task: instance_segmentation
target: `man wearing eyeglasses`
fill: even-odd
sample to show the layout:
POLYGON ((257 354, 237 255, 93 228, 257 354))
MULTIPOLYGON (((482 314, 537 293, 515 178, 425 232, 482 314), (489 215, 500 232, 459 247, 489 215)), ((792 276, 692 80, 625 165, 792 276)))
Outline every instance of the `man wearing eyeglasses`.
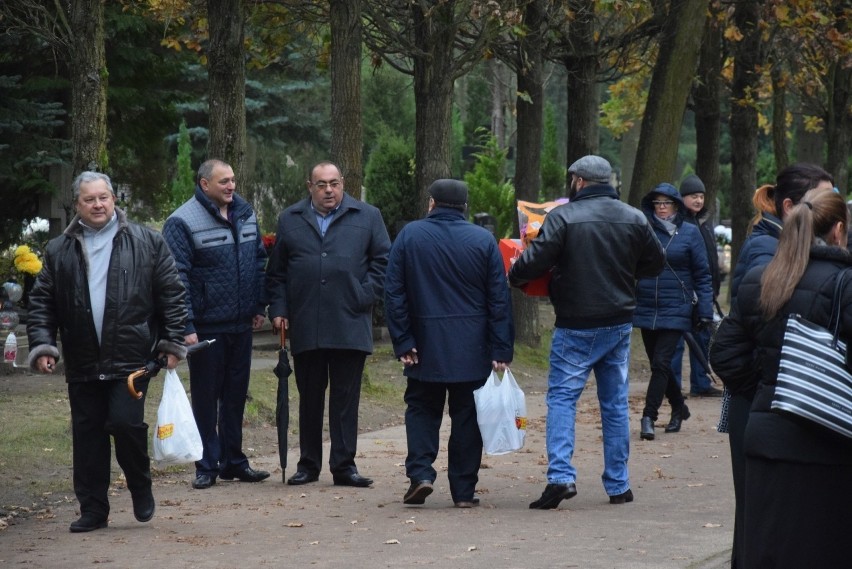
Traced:
POLYGON ((307 185, 309 196, 286 209, 279 215, 275 245, 267 270, 267 286, 270 317, 276 330, 283 325, 289 332, 297 388, 299 392, 299 429, 300 457, 295 474, 286 481, 290 485, 300 485, 317 481, 322 463, 322 433, 326 386, 329 390, 330 471, 335 485, 361 487, 371 486, 372 480, 359 474, 355 463, 361 379, 367 354, 372 352, 372 306, 382 295, 390 242, 381 214, 377 208, 344 193, 344 179, 338 167, 330 162, 321 162, 311 169, 307 185))
POLYGON ((576 405, 591 371, 594 369, 601 412, 604 456, 603 485, 611 504, 623 504, 634 500, 628 476, 629 438, 628 369, 633 312, 636 306, 635 283, 638 278, 658 275, 664 266, 665 257, 661 246, 642 212, 620 201, 617 192, 610 184, 612 170, 609 162, 600 156, 587 155, 570 166, 571 181, 570 202, 559 206, 548 214, 540 231, 508 273, 510 285, 520 286, 552 270, 549 294, 556 316, 556 326, 553 335, 548 378, 546 439, 548 458, 547 484, 540 498, 529 505, 530 509, 555 509, 561 501, 575 496, 577 469, 570 463, 574 451, 576 405))

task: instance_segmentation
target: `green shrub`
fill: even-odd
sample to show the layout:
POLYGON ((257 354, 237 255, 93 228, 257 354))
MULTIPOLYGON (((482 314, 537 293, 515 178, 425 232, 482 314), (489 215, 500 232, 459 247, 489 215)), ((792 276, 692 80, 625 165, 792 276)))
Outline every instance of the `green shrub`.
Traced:
POLYGON ((474 154, 476 162, 472 170, 465 174, 464 179, 469 188, 469 211, 471 215, 483 212, 488 213, 496 219, 497 225, 495 233, 498 238, 509 237, 513 227, 513 217, 517 213, 514 188, 511 182, 505 179, 507 149, 500 149, 495 137, 481 128, 482 150, 474 154))
POLYGON ((414 176, 414 152, 411 144, 397 135, 387 133, 379 137, 375 149, 371 152, 365 169, 364 183, 367 201, 380 209, 391 238, 395 237, 405 223, 420 218, 422 210, 418 202, 414 176))

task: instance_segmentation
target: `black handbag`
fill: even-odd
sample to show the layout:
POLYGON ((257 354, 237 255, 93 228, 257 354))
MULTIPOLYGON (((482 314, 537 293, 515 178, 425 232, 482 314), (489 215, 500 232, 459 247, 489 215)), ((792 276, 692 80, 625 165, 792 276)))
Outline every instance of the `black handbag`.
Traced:
POLYGON ((840 301, 847 272, 845 269, 837 278, 828 329, 808 321, 799 314, 788 315, 782 346, 778 377, 771 406, 771 410, 807 420, 852 439, 852 375, 847 366, 847 348, 845 343, 839 339, 840 317, 840 301))

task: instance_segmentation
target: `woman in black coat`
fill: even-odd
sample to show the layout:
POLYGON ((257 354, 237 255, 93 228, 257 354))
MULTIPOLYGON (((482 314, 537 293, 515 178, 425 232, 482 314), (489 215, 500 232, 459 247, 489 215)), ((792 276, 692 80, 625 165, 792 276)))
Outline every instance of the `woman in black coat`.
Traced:
MULTIPOLYGON (((838 567, 849 565, 846 541, 849 513, 852 509, 852 495, 847 488, 852 476, 852 440, 816 425, 771 411, 786 321, 789 314, 799 314, 815 324, 828 327, 836 280, 841 271, 852 269, 852 256, 846 249, 847 214, 843 198, 829 189, 816 189, 808 192, 786 217, 775 257, 767 266, 755 268, 744 277, 731 312, 720 327, 711 350, 711 366, 734 394, 756 390, 745 432, 745 472, 743 542, 738 566, 751 568, 838 567)), ((845 341, 852 339, 852 283, 842 291, 840 334, 845 341)))

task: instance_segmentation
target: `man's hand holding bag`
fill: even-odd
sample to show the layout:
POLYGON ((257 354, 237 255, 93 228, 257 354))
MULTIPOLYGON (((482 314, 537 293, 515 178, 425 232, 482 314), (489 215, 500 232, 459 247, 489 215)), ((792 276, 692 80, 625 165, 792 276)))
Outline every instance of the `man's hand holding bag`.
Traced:
POLYGON ((493 371, 484 385, 474 392, 478 423, 483 441, 484 451, 491 455, 498 455, 516 451, 522 449, 525 439, 527 418, 524 393, 518 385, 511 371, 507 368, 502 380, 498 379, 497 373, 493 371))

